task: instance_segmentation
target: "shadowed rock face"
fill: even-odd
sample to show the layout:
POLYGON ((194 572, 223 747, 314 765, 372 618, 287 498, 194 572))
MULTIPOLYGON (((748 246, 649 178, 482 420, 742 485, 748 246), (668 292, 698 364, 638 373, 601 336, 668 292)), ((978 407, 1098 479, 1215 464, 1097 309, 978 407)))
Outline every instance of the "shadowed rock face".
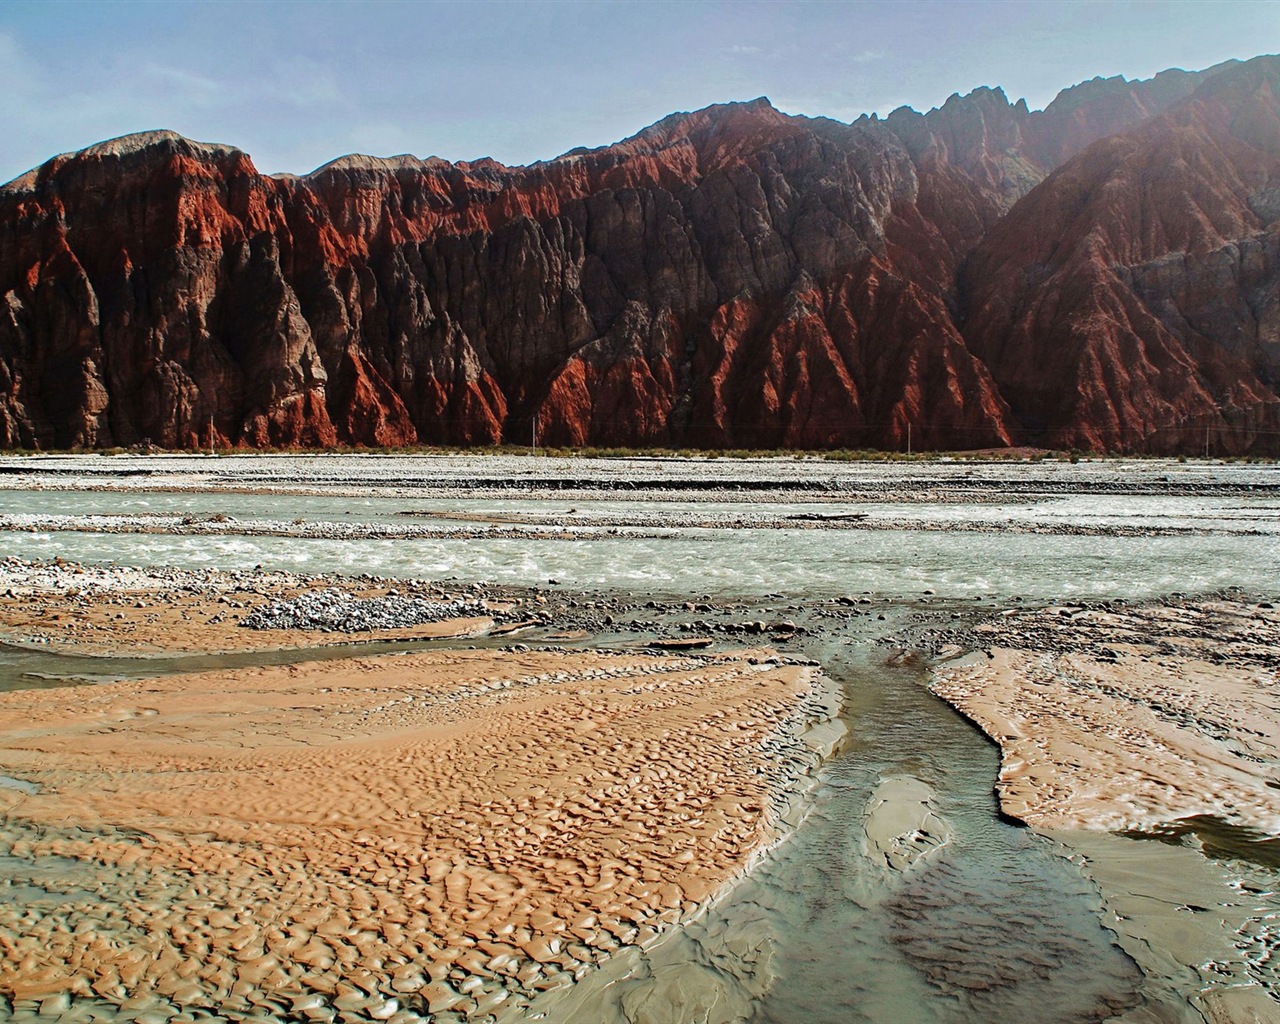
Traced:
POLYGON ((1274 449, 1280 379, 1278 58, 1261 58, 1194 73, 1168 71, 1145 83, 1098 79, 1066 91, 1040 113, 984 88, 923 115, 905 109, 848 124, 783 115, 763 100, 673 115, 619 144, 521 168, 433 159, 344 157, 302 178, 261 176, 245 153, 156 131, 57 157, 0 190, 0 446, 42 448, 133 444, 283 446, 528 443, 536 426, 539 443, 772 447, 905 446, 957 449, 1040 441, 1085 447, 1178 450, 1213 432, 1217 451, 1274 449))

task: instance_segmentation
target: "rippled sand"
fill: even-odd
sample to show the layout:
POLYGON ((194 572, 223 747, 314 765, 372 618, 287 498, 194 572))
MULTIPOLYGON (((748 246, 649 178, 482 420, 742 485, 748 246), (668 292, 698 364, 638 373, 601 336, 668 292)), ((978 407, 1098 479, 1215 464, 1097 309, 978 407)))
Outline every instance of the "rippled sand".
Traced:
POLYGON ((1145 970, 1153 1006, 1163 1001, 1172 1017, 1180 999, 1156 991, 1164 978, 1189 996, 1201 1020, 1252 1024, 1280 1019, 1280 937, 1274 932, 1273 874, 1250 867, 1250 847, 1280 831, 1280 615, 1270 604, 1221 599, 1053 608, 1006 616, 977 629, 986 649, 936 670, 931 688, 974 720, 1002 749, 996 792, 1004 812, 1061 841, 1079 854, 1083 868, 1103 888, 1121 944, 1145 970), (1216 828, 1245 836, 1220 867, 1203 858, 1195 828, 1216 828), (1136 842, 1110 832, 1164 834, 1171 825, 1186 829, 1194 841, 1184 845, 1136 842))
POLYGON ((676 658, 633 654, 451 651, 193 675, 92 687, 0 693, 0 773, 39 786, 39 793, 1 787, 0 988, 15 1015, 67 1013, 67 996, 154 1020, 228 1012, 313 1020, 474 1019, 565 985, 619 949, 646 942, 720 891, 779 831, 781 809, 820 757, 798 737, 830 715, 829 699, 817 696, 815 670, 758 657, 676 658))
POLYGON ((1057 608, 1008 618, 1005 623, 978 628, 992 647, 936 674, 933 689, 975 721, 1000 744, 1003 754, 997 790, 1005 812, 1040 828, 1138 829, 1194 815, 1212 815, 1269 832, 1280 831, 1280 612, 1256 604, 1220 601, 1107 609, 1057 608))

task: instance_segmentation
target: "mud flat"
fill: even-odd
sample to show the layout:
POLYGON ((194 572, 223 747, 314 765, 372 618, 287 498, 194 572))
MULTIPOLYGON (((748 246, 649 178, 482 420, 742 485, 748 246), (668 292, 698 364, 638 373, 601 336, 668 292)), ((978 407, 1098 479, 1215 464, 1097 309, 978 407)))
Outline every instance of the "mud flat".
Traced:
POLYGON ((23 785, 1 788, 0 1015, 20 1019, 245 1019, 441 1021, 479 1019, 573 982, 622 949, 646 944, 715 896, 787 828, 783 819, 831 743, 833 706, 814 669, 747 652, 709 657, 657 657, 636 653, 451 650, 0 694, 0 774, 23 785))
MULTIPOLYGON (((1280 827, 1280 615, 1271 604, 1228 595, 1200 601, 1173 599, 1131 607, 1119 602, 1012 613, 974 628, 983 649, 935 670, 931 688, 973 720, 1001 747, 1001 762, 996 791, 1003 811, 1069 847, 1105 893, 1121 943, 1152 979, 1164 979, 1193 994, 1191 1002, 1203 1020, 1252 1022, 1280 1019, 1273 902, 1280 827)), ((1175 999, 1152 992, 1154 1005, 1175 999)))
POLYGON ((41 563, 12 558, 0 560, 0 639, 11 644, 85 655, 141 657, 182 654, 282 650, 391 641, 458 639, 508 632, 538 617, 538 609, 523 597, 507 598, 474 586, 447 590, 427 582, 305 575, 283 572, 201 570, 84 565, 62 559, 41 563), (327 592, 350 610, 338 627, 296 616, 290 628, 246 629, 271 606, 327 592))
MULTIPOLYGON (((1275 577, 1274 537, 1280 535, 1274 468, 1169 463, 924 464, 884 467, 810 460, 511 460, 339 456, 0 459, 0 627, 30 650, 0 650, 0 688, 217 667, 219 681, 242 677, 231 669, 394 649, 389 640, 419 647, 449 635, 495 659, 484 681, 500 681, 525 659, 593 658, 633 668, 638 700, 655 662, 806 672, 817 662, 842 691, 852 735, 797 806, 808 815, 788 842, 771 846, 796 820, 796 794, 836 739, 811 730, 802 749, 787 727, 769 733, 757 756, 749 743, 746 782, 793 800, 751 798, 744 789, 737 820, 754 813, 776 825, 767 835, 724 833, 737 845, 709 899, 631 920, 603 948, 572 931, 537 932, 523 875, 511 936, 491 936, 511 957, 474 974, 473 946, 445 931, 451 945, 415 954, 421 979, 351 918, 308 926, 301 906, 342 906, 350 916, 387 889, 404 912, 461 921, 478 909, 469 902, 408 904, 418 882, 444 901, 462 890, 420 865, 357 861, 369 849, 332 836, 311 808, 259 822, 269 803, 230 795, 227 832, 189 833, 158 818, 168 791, 158 785, 121 809, 87 803, 70 761, 67 793, 102 819, 7 816, 18 855, 0 857, 1 895, 35 971, 46 949, 75 950, 107 919, 122 989, 0 1006, 70 1021, 98 1012, 109 1020, 317 1019, 432 1013, 430 982, 439 1017, 655 1024, 735 1017, 763 1024, 827 1024, 835 1018, 903 1024, 1274 1019, 1280 871, 1263 863, 1275 853, 1244 817, 1166 818, 1161 783, 1133 787, 1133 807, 1109 824, 1127 833, 1037 824, 1055 844, 995 813, 990 784, 998 769, 995 749, 926 689, 927 660, 945 641, 991 654, 1091 658, 1107 671, 1126 664, 1112 620, 1133 615, 1134 666, 1183 654, 1192 643, 1208 673, 1235 662, 1257 627, 1251 613, 1222 621, 1181 612, 1203 602, 1165 601, 1166 622, 1114 600, 1241 585, 1265 591, 1275 577), (233 955, 229 1009, 194 964, 229 945, 208 927, 126 908, 180 908, 209 917, 223 901, 265 906, 261 954, 284 974, 256 982, 233 955), (154 871, 96 858, 74 843, 190 844, 185 875, 162 859, 154 871), (293 936, 320 932, 334 963, 316 962, 332 988, 300 988, 293 936), (164 991, 150 979, 154 960, 173 948, 200 990, 164 991), (570 956, 530 981, 523 943, 557 935, 570 956), (324 836, 314 862, 259 827, 324 836), (365 628, 346 631, 320 613, 340 589, 338 623, 363 616, 365 628), (71 945, 55 923, 83 904, 71 945), (412 623, 417 602, 436 603, 439 620, 412 623), (166 563, 144 571, 107 560, 166 563), (250 630, 264 614, 282 628, 250 630)), ((361 775, 363 799, 385 808, 382 779, 358 729, 350 734, 326 723, 371 722, 369 736, 400 758, 397 727, 381 730, 406 704, 326 709, 293 694, 270 715, 322 727, 257 739, 250 727, 220 738, 212 760, 241 760, 279 785, 295 781, 272 758, 333 757, 307 774, 311 786, 344 814, 353 790, 323 790, 345 767, 361 775)), ((1248 758, 1201 744, 1220 708, 1192 706, 1187 687, 1150 707, 1203 719, 1176 747, 1245 767, 1243 776, 1204 766, 1205 808, 1214 792, 1239 789, 1245 810, 1266 806, 1269 788, 1248 758)), ((660 764, 677 794, 691 768, 660 758, 672 746, 700 764, 702 742, 650 717, 643 760, 620 761, 617 784, 640 767, 660 764)), ((148 753, 146 731, 187 712, 138 700, 136 717, 109 724, 120 757, 148 753)), ((0 792, 16 806, 62 796, 36 763, 0 764, 0 792)), ((534 743, 572 780, 596 766, 596 755, 622 756, 627 736, 605 750, 562 747, 538 731, 534 743)), ((798 726, 834 713, 811 689, 790 702, 798 726)), ((526 774, 534 752, 498 747, 524 773, 472 801, 495 801, 526 774)), ((577 669, 532 669, 525 676, 569 673, 569 691, 542 681, 568 706, 576 696, 577 669)), ((101 793, 122 792, 147 773, 110 769, 101 793)), ((1268 758, 1241 717, 1232 742, 1250 757, 1268 758)), ((435 835, 410 818, 405 842, 420 855, 435 835)), ((188 760, 164 777, 179 788, 207 770, 188 760)), ((731 700, 716 707, 744 726, 757 716, 731 700)), ((63 688, 67 707, 112 687, 63 688)), ((1122 746, 1151 723, 1133 719, 1112 740, 1122 746)), ((366 818, 375 853, 399 856, 366 818)), ((1167 736, 1145 751, 1151 765, 1169 757, 1167 736)), ((388 686, 388 700, 403 701, 403 682, 388 686)), ((460 819, 470 833, 490 819, 460 819)))

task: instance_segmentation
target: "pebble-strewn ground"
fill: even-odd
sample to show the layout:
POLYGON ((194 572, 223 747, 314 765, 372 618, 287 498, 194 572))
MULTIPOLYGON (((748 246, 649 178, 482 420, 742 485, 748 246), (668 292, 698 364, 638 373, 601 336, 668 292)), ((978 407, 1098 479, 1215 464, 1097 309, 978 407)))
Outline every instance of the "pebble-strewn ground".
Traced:
POLYGON ((421 581, 390 581, 369 577, 340 579, 340 590, 329 578, 288 573, 83 565, 60 559, 52 563, 36 563, 0 558, 0 631, 8 642, 86 654, 138 655, 307 648, 347 642, 354 636, 363 642, 466 637, 508 631, 538 618, 537 604, 491 597, 482 587, 463 586, 447 591, 421 581))
POLYGON ((634 654, 453 651, 216 673, 78 688, 0 693, 0 771, 27 785, 0 789, 5 880, 0 886, 0 1010, 13 1016, 87 1020, 96 1005, 144 1022, 260 1015, 302 1020, 463 1020, 565 984, 620 947, 646 942, 717 891, 776 835, 784 803, 820 758, 798 736, 833 713, 831 701, 814 691, 814 670, 757 657, 660 658, 634 654))
POLYGON ((896 512, 891 515, 798 513, 781 516, 762 512, 707 513, 691 514, 686 511, 667 513, 578 513, 565 514, 559 512, 483 514, 426 512, 420 516, 438 521, 441 525, 325 522, 296 523, 257 519, 243 522, 224 515, 201 516, 169 514, 104 514, 68 516, 23 513, 0 514, 0 530, 34 532, 89 532, 109 534, 152 534, 212 536, 289 537, 328 540, 456 540, 585 541, 614 539, 625 530, 630 539, 671 537, 677 528, 779 530, 918 531, 1121 537, 1202 536, 1223 532, 1239 536, 1270 536, 1275 532, 1250 526, 1157 525, 964 521, 906 519, 896 512), (445 521, 475 521, 486 525, 467 527, 444 525, 445 521))
POLYGON ((870 500, 919 502, 1005 500, 1011 495, 1131 494, 1190 495, 1276 494, 1280 489, 1273 464, 1184 463, 1169 459, 1130 459, 1067 461, 929 459, 903 462, 862 462, 812 458, 590 458, 505 455, 413 455, 391 454, 261 455, 244 453, 234 456, 168 454, 144 456, 56 455, 0 456, 0 484, 13 489, 102 488, 125 491, 173 490, 313 493, 336 495, 543 496, 571 499, 590 497, 640 501, 751 500, 757 495, 772 501, 870 500))

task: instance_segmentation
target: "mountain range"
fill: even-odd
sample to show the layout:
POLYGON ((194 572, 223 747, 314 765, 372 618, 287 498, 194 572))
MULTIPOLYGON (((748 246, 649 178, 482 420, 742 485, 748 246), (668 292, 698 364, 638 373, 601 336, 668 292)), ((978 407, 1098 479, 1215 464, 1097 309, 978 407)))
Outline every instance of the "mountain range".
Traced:
POLYGON ((292 447, 521 444, 774 449, 972 449, 1024 445, 1106 451, 1260 454, 1280 451, 1280 57, 1261 57, 1141 80, 1095 79, 1062 91, 1042 112, 983 87, 923 114, 907 108, 849 123, 782 114, 764 98, 672 115, 619 143, 521 167, 409 157, 344 156, 304 176, 260 174, 246 152, 157 130, 58 156, 0 188, 0 448, 57 449, 138 445, 292 447))

